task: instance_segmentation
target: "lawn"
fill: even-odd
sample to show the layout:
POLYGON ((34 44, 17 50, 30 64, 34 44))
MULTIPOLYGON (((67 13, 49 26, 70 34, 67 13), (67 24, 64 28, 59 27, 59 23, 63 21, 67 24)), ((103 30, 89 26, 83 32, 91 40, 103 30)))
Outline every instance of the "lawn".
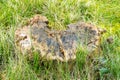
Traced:
POLYGON ((0 0, 0 80, 53 80, 103 80, 120 80, 120 4, 120 0, 0 0), (89 22, 97 26, 98 27, 106 29, 107 31, 101 38, 101 53, 102 55, 96 58, 95 61, 94 65, 92 67, 87 65, 86 62, 87 53, 83 51, 78 51, 77 54, 77 58, 75 62, 74 68, 71 73, 67 68, 69 65, 69 63, 65 63, 50 61, 49 62, 43 61, 39 61, 38 53, 37 55, 36 53, 32 62, 30 62, 22 55, 20 53, 15 47, 14 40, 14 33, 16 29, 17 28, 25 24, 27 20, 35 14, 40 14, 46 16, 49 20, 49 25, 54 29, 65 29, 67 24, 73 23, 79 21, 83 21, 89 23, 89 22), (106 40, 110 35, 113 39, 113 42, 111 43, 106 42, 106 40), (95 70, 94 72, 92 71, 95 70), (98 74, 100 75, 95 75, 98 74))

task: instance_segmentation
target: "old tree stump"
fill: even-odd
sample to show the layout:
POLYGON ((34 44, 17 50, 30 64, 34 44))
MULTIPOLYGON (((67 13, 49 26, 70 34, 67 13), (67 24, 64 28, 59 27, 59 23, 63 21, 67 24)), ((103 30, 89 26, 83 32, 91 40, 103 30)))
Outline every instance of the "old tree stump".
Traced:
POLYGON ((18 28, 15 32, 15 43, 17 48, 24 54, 28 55, 32 55, 32 50, 37 51, 41 57, 47 60, 56 60, 64 62, 68 62, 67 61, 76 59, 76 52, 79 46, 83 46, 81 47, 88 51, 88 53, 92 53, 93 52, 99 48, 100 40, 101 35, 104 31, 91 24, 83 22, 79 22, 70 24, 68 25, 66 30, 56 30, 50 29, 48 23, 49 23, 47 18, 44 16, 39 15, 35 15, 34 17, 30 19, 29 23, 25 26, 18 28))

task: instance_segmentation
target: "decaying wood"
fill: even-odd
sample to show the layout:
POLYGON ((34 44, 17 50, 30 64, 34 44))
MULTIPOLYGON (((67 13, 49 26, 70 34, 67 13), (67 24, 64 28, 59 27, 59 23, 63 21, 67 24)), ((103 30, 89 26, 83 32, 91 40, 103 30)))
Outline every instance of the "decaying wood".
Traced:
POLYGON ((39 53, 40 55, 40 57, 42 57, 48 60, 56 60, 65 61, 74 60, 76 57, 76 52, 79 46, 83 46, 81 47, 88 51, 88 53, 90 53, 97 49, 100 43, 101 32, 102 33, 104 32, 102 31, 95 26, 94 25, 83 22, 80 22, 69 24, 67 29, 62 31, 50 29, 48 25, 48 19, 46 17, 39 15, 37 15, 35 16, 29 20, 29 24, 23 27, 19 28, 15 31, 15 41, 16 47, 20 49, 23 54, 26 53, 31 52, 31 53, 28 54, 32 54, 32 51, 33 49, 39 53))

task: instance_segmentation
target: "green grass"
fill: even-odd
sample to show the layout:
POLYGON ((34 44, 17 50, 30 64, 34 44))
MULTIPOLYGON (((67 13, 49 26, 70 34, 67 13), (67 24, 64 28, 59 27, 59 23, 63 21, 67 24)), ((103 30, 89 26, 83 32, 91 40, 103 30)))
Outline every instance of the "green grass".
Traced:
POLYGON ((53 80, 60 79, 66 79, 64 80, 74 79, 89 80, 90 78, 94 78, 93 80, 98 78, 101 80, 120 80, 120 8, 119 3, 120 5, 120 0, 0 0, 0 75, 1 75, 0 79, 7 80, 30 80, 49 79, 53 80), (26 20, 27 20, 35 14, 40 14, 46 16, 49 20, 50 24, 49 24, 52 28, 57 29, 65 29, 68 24, 79 21, 91 22, 92 23, 99 27, 106 28, 107 32, 102 38, 101 44, 102 48, 102 51, 103 55, 96 58, 95 61, 94 66, 92 66, 92 68, 86 64, 86 52, 82 51, 78 51, 78 55, 76 61, 76 63, 72 72, 69 71, 67 67, 68 67, 69 63, 64 63, 51 61, 47 62, 45 61, 41 61, 38 56, 38 53, 35 53, 34 58, 31 62, 28 62, 25 57, 22 56, 16 49, 14 43, 14 33, 15 29, 24 24, 26 20), (114 40, 113 44, 108 44, 105 40, 108 36, 113 36, 114 40), (98 72, 92 72, 94 68, 98 72), (97 73, 101 75, 97 76, 96 76, 97 73), (89 75, 91 72, 91 76, 89 75))

